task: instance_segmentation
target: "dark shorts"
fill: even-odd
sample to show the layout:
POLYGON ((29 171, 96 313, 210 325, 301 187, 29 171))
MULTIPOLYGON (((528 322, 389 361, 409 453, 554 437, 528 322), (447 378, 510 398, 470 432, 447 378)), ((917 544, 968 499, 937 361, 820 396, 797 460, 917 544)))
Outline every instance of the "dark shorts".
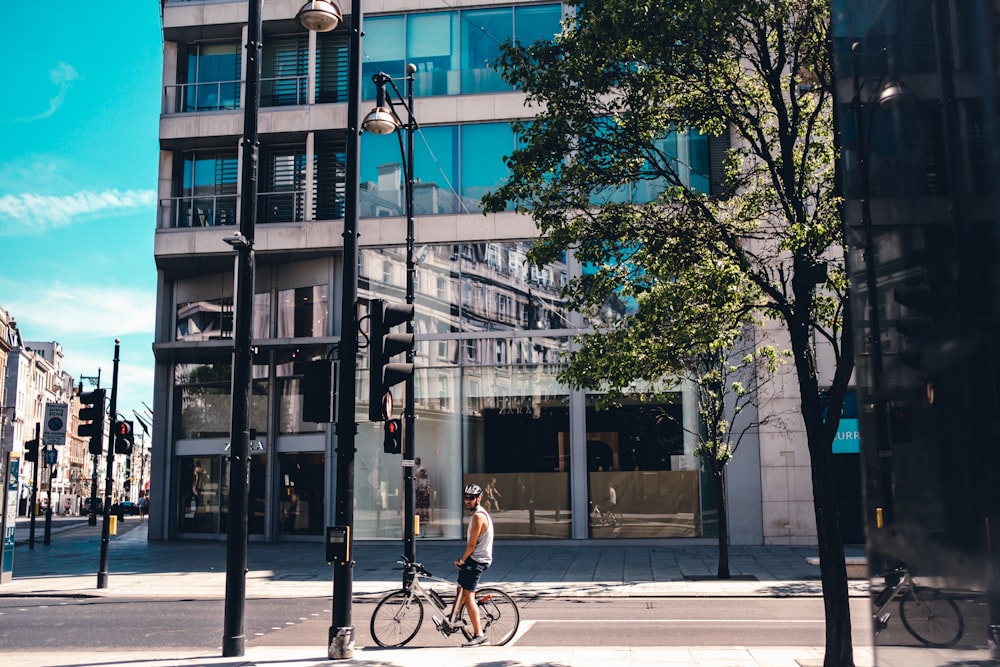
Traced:
POLYGON ((458 583, 462 588, 473 592, 477 590, 481 576, 488 569, 489 565, 480 563, 470 558, 466 560, 462 567, 460 568, 458 578, 458 583))

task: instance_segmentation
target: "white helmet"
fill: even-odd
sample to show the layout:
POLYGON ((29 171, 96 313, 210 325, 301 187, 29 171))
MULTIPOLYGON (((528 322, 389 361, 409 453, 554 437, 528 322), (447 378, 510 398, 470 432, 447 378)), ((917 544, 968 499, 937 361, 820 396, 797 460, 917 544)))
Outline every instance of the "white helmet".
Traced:
POLYGON ((472 483, 469 484, 464 487, 464 494, 471 496, 482 496, 483 490, 479 485, 472 483))

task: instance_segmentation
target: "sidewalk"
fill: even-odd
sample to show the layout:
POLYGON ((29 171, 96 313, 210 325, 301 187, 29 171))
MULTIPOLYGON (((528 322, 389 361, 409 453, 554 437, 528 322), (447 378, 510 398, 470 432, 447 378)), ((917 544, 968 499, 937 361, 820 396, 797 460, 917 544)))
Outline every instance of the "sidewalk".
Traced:
MULTIPOLYGON (((733 580, 714 580, 717 552, 715 545, 590 542, 501 542, 497 543, 498 560, 483 582, 500 582, 523 597, 661 596, 672 597, 820 596, 818 569, 805 561, 816 552, 809 547, 731 546, 730 568, 733 580)), ((85 658, 77 652, 4 653, 4 667, 155 664, 161 667, 200 665, 294 667, 346 664, 376 667, 572 666, 809 667, 822 665, 823 647, 742 648, 738 647, 585 647, 519 647, 516 641, 504 647, 454 648, 383 649, 357 645, 353 660, 329 661, 322 636, 317 647, 250 646, 242 658, 221 658, 196 649, 189 652, 88 652, 85 658)), ((54 520, 51 544, 43 547, 36 523, 36 547, 16 546, 12 581, 0 585, 0 597, 48 596, 149 597, 224 599, 226 542, 148 542, 145 524, 129 516, 109 542, 108 588, 97 589, 101 528, 67 518, 54 520)), ((325 562, 322 543, 249 543, 246 598, 324 597, 332 595, 332 569, 325 562)), ((355 544, 353 587, 355 599, 377 596, 400 585, 398 565, 401 543, 365 542, 355 544)), ((446 572, 460 543, 417 541, 417 558, 432 571, 446 572)), ((858 667, 873 664, 871 647, 855 647, 858 667)), ((867 581, 851 580, 851 596, 867 596, 867 581)), ((15 541, 23 536, 19 524, 15 541)))

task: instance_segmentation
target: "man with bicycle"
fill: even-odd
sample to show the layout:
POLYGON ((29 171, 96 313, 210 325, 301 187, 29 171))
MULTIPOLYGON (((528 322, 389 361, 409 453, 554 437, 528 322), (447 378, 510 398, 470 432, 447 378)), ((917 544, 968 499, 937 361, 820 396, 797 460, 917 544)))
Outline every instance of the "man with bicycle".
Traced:
POLYGON ((456 605, 451 618, 457 618, 463 605, 466 609, 475 635, 464 646, 468 647, 485 645, 490 642, 483 632, 475 595, 481 576, 492 563, 492 552, 494 533, 492 519, 482 504, 483 489, 476 484, 468 484, 464 489, 464 505, 472 514, 468 530, 466 547, 461 558, 455 561, 455 566, 459 568, 458 581, 459 589, 456 598, 456 605))

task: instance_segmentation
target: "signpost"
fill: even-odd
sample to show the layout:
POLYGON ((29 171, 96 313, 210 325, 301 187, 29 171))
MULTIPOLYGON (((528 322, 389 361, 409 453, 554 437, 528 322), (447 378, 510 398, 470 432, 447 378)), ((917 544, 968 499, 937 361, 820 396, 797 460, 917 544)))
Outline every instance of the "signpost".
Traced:
POLYGON ((45 411, 43 437, 43 444, 47 446, 64 446, 65 440, 68 417, 68 404, 56 403, 46 403, 45 411))

